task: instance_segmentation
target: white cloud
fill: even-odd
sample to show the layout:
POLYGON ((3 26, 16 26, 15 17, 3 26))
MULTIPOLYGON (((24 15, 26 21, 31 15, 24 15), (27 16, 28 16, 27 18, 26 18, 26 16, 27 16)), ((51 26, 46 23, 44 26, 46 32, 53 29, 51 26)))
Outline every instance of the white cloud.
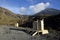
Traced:
POLYGON ((20 14, 23 14, 21 15, 26 14, 27 14, 27 8, 23 7, 21 7, 20 10, 20 14))
POLYGON ((23 7, 20 8, 20 13, 26 14, 30 13, 33 14, 37 13, 47 8, 50 4, 49 2, 45 3, 41 2, 43 3, 39 3, 35 5, 31 5, 27 8, 23 7), (28 11, 29 11, 29 12, 28 13, 28 11))
POLYGON ((48 2, 47 1, 46 6, 49 6, 51 4, 48 2))
POLYGON ((21 13, 23 13, 27 11, 25 7, 21 7, 20 10, 21 13))
POLYGON ((30 10, 31 10, 35 13, 37 13, 47 8, 50 4, 49 2, 45 3, 37 3, 39 4, 29 6, 30 10))

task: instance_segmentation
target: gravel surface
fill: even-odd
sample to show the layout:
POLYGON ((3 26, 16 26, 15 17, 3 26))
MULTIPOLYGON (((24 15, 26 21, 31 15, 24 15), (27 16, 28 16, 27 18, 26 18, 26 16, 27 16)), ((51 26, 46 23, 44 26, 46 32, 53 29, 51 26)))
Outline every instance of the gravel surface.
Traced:
POLYGON ((47 35, 34 36, 34 37, 22 31, 14 30, 12 30, 8 29, 13 27, 10 26, 0 26, 0 40, 60 40, 60 31, 52 30, 53 29, 49 30, 49 34, 47 35))
POLYGON ((27 40, 30 36, 26 33, 22 31, 12 30, 8 29, 11 28, 6 26, 1 26, 0 29, 0 40, 27 40))

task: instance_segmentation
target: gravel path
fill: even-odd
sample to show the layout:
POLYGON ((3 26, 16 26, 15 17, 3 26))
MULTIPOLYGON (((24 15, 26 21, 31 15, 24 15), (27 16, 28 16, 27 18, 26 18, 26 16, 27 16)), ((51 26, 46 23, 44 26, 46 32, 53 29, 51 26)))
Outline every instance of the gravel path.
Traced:
POLYGON ((9 29, 9 27, 5 26, 6 27, 2 26, 0 28, 0 40, 28 40, 28 39, 30 36, 26 33, 22 31, 12 30, 9 29))
POLYGON ((44 35, 36 36, 33 37, 22 31, 14 30, 12 30, 8 29, 12 27, 9 26, 0 26, 0 40, 60 40, 60 31, 50 30, 49 29, 49 34, 48 35, 44 35))

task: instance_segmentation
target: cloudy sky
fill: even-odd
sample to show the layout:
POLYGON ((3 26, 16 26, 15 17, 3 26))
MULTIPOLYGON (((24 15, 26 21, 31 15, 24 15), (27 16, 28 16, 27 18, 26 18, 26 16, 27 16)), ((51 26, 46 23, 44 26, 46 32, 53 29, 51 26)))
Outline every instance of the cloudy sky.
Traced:
POLYGON ((60 10, 60 0, 0 0, 0 7, 3 7, 10 10, 11 11, 17 14, 17 13, 23 15, 29 15, 37 13, 47 8, 54 8, 60 10))

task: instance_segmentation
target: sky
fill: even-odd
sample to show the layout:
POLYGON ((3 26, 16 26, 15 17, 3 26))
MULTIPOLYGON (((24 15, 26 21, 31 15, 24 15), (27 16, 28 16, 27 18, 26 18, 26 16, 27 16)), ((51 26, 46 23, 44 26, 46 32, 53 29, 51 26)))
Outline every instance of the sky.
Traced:
POLYGON ((5 8, 13 12, 14 13, 24 15, 31 15, 39 12, 47 8, 54 8, 60 10, 60 0, 0 0, 0 7, 1 7, 5 8))

